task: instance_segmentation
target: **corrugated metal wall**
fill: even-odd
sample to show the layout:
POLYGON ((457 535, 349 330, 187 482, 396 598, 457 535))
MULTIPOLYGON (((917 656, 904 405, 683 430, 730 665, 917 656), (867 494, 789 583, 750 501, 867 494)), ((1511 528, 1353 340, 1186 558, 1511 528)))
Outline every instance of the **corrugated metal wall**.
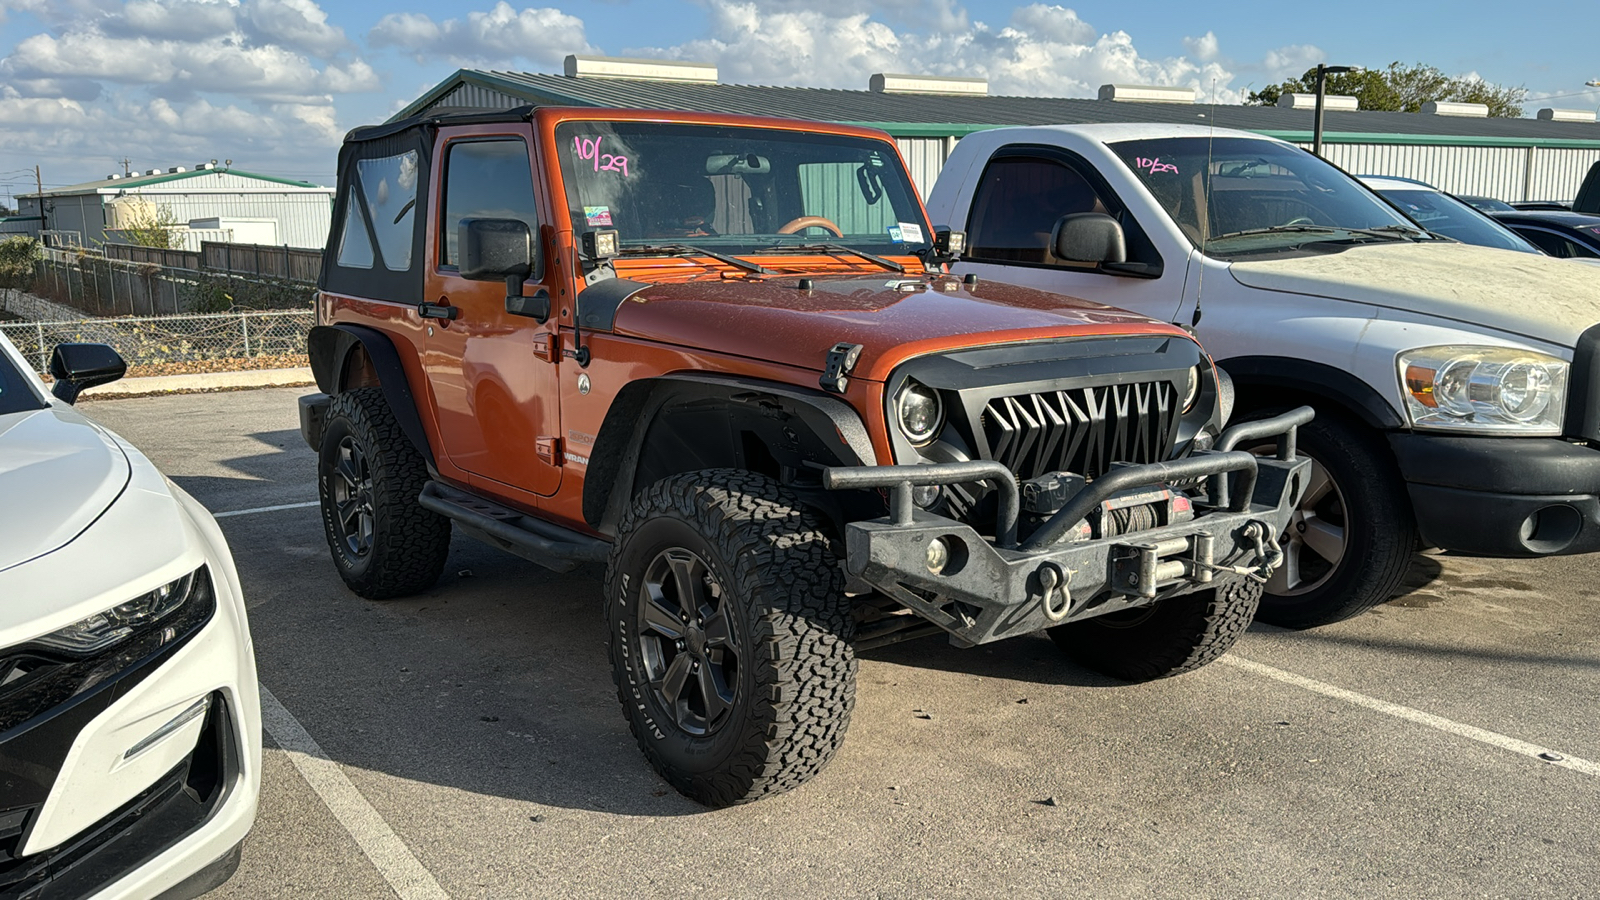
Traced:
MULTIPOLYGON (((1573 200, 1591 164, 1600 159, 1600 150, 1580 150, 1543 148, 1325 143, 1323 152, 1328 159, 1353 174, 1397 176, 1421 180, 1450 193, 1487 196, 1507 200, 1573 200)), ((1310 150, 1309 142, 1299 145, 1310 150)))
POLYGON ((284 245, 301 248, 321 248, 326 244, 331 220, 332 194, 331 189, 327 193, 315 192, 277 194, 271 193, 247 193, 239 194, 211 193, 195 194, 142 192, 143 197, 160 206, 170 208, 176 221, 185 222, 198 218, 271 218, 278 222, 278 240, 284 245))
POLYGON ((925 202, 948 156, 948 148, 953 146, 954 140, 933 136, 932 138, 897 138, 896 140, 912 179, 925 202))
POLYGON ((1526 199, 1541 200, 1569 200, 1575 198, 1584 178, 1592 165, 1600 159, 1600 150, 1574 149, 1540 149, 1535 152, 1532 163, 1528 168, 1528 183, 1526 199))

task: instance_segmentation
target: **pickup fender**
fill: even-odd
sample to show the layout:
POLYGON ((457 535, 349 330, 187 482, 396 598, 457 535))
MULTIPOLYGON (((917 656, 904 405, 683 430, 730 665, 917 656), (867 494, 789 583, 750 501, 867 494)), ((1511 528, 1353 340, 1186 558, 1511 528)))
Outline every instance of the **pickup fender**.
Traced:
POLYGON ((308 353, 313 374, 320 389, 330 397, 375 380, 403 431, 432 469, 437 467, 417 408, 417 404, 397 350, 389 337, 378 330, 361 325, 342 324, 313 326, 308 338, 308 353))
POLYGON ((1337 368, 1308 360, 1273 356, 1242 356, 1217 361, 1219 366, 1233 379, 1241 405, 1277 393, 1289 392, 1331 402, 1351 412, 1372 427, 1386 432, 1406 427, 1402 417, 1377 390, 1356 376, 1337 368))

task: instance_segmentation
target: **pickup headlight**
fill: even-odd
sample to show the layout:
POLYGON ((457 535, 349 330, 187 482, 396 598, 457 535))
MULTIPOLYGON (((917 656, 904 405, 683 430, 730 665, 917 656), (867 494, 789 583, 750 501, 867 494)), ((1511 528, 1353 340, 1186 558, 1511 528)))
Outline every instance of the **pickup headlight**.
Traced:
POLYGON ((1415 428, 1477 433, 1560 436, 1562 430, 1569 363, 1542 353, 1511 348, 1471 346, 1439 346, 1407 351, 1398 357, 1398 368, 1409 417, 1415 428))
POLYGON ((926 444, 938 434, 943 425, 944 413, 942 402, 938 392, 908 377, 899 391, 894 404, 899 425, 904 435, 915 445, 926 444))
POLYGON ((78 654, 91 654, 104 649, 146 627, 169 617, 209 584, 203 570, 198 570, 183 577, 108 610, 88 617, 50 634, 34 639, 31 643, 78 654))

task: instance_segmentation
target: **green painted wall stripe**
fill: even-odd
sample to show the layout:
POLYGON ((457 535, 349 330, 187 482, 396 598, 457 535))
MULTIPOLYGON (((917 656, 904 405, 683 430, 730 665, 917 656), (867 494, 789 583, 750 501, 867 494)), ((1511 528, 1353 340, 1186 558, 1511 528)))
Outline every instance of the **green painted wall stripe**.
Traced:
POLYGON ((944 137, 951 136, 962 137, 976 132, 1009 126, 992 124, 930 123, 842 121, 837 124, 883 130, 895 137, 944 137))

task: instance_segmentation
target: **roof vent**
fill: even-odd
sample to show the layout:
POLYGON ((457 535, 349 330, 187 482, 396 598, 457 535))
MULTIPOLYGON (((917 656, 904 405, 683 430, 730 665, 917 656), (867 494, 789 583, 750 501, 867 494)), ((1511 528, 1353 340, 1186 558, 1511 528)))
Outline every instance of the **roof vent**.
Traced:
POLYGON ((124 176, 118 173, 113 173, 108 175, 105 180, 117 180, 124 176))
POLYGON ((158 168, 151 168, 144 173, 148 176, 153 176, 162 174, 162 170, 158 168))
POLYGON ((187 171, 186 167, 180 166, 175 166, 168 169, 168 173, 183 173, 187 171))
POLYGON ((881 93, 912 93, 986 96, 988 92, 988 82, 985 78, 953 77, 881 73, 872 75, 869 81, 869 91, 881 93))
MULTIPOLYGON (((1285 93, 1280 95, 1276 105, 1281 108, 1300 109, 1316 109, 1316 95, 1309 93, 1285 93)), ((1359 100, 1356 96, 1324 94, 1324 111, 1359 111, 1359 100)))
POLYGON ((206 162, 202 163, 198 163, 193 167, 195 171, 206 171, 215 169, 216 167, 215 163, 206 162))
POLYGON ((1544 108, 1537 111, 1537 118, 1541 120, 1559 122, 1572 122, 1593 123, 1597 121, 1597 113, 1592 110, 1585 110, 1544 108))
POLYGON ((717 67, 711 64, 657 59, 635 59, 572 55, 565 57, 564 70, 567 77, 605 78, 707 83, 715 83, 719 80, 717 67))
POLYGON ((1420 109, 1423 114, 1444 116, 1463 117, 1487 118, 1489 114, 1489 108, 1486 104, 1444 101, 1426 101, 1420 109))
POLYGON ((1196 89, 1186 87, 1108 84, 1099 87, 1099 99, 1103 101, 1178 103, 1194 103, 1196 99, 1196 89))

